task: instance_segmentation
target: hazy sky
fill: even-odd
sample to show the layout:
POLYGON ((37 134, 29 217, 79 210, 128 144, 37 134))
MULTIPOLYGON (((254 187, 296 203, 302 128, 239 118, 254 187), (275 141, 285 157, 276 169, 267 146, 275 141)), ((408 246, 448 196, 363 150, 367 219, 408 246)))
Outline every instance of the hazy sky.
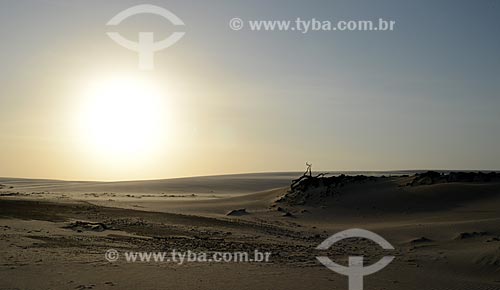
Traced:
MULTIPOLYGON (((305 160, 311 162, 315 170, 471 169, 500 169, 500 4, 496 1, 158 1, 74 1, 60 0, 18 1, 0 0, 0 80, 0 176, 97 180, 141 179, 246 172, 303 170, 305 160), (163 116, 150 142, 155 144, 139 152, 115 149, 100 150, 92 138, 81 126, 85 95, 95 83, 106 84, 120 78, 145 80, 161 90, 163 116), (116 14, 131 6, 145 3, 154 4, 168 9, 184 21, 186 34, 177 44, 155 54, 155 71, 138 71, 137 54, 114 43, 105 33, 114 30, 104 24, 116 14), (232 31, 227 24, 234 17, 250 20, 293 20, 297 18, 328 20, 376 20, 380 17, 396 21, 395 32, 278 32, 232 31)), ((123 22, 116 30, 129 39, 136 40, 138 31, 153 31, 159 39, 178 29, 166 20, 154 15, 137 15, 123 22)), ((148 128, 140 127, 142 116, 131 116, 126 129, 131 140, 120 138, 120 142, 134 144, 148 128)))

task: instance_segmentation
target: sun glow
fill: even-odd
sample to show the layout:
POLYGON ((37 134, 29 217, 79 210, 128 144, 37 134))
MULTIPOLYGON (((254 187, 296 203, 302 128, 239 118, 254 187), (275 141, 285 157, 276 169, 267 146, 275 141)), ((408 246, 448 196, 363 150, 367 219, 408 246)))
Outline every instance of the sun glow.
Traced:
POLYGON ((169 132, 167 124, 169 116, 167 101, 165 94, 161 91, 149 80, 138 78, 116 78, 95 82, 88 87, 83 96, 83 103, 80 108, 79 124, 81 141, 94 157, 108 161, 133 161, 147 159, 152 157, 158 152, 159 148, 164 146, 169 132))

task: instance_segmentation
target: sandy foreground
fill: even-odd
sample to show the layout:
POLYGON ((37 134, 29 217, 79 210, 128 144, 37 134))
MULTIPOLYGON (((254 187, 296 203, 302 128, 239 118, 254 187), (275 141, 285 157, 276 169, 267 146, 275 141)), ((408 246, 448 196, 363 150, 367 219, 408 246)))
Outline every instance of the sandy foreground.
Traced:
POLYGON ((382 270, 364 278, 364 289, 500 289, 500 182, 457 182, 410 186, 413 176, 379 177, 343 185, 335 195, 294 205, 277 201, 286 194, 291 181, 297 174, 256 174, 190 178, 159 181, 143 181, 108 183, 16 179, 0 178, 0 289, 300 289, 348 289, 347 277, 331 271, 317 261, 316 256, 327 256, 340 264, 347 265, 347 256, 364 256, 365 264, 371 264, 388 255, 395 256, 394 261, 382 270), (270 253, 268 262, 160 261, 126 261, 125 252, 170 252, 174 249, 179 252, 207 253, 224 252, 270 253), (392 244, 396 250, 384 250, 374 243, 364 239, 346 239, 337 243, 326 252, 314 249, 326 238, 338 232, 352 228, 361 228, 375 232, 392 244), (118 261, 108 261, 104 255, 111 249, 118 251, 118 261))

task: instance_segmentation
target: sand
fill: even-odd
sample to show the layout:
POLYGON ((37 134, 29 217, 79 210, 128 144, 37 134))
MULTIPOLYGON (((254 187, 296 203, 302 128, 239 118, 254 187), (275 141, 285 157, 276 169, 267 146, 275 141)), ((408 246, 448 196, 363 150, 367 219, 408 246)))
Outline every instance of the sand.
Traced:
POLYGON ((310 289, 347 289, 347 277, 331 271, 318 262, 315 256, 325 255, 345 266, 348 256, 363 255, 369 264, 386 255, 396 256, 395 260, 384 269, 364 279, 364 289, 500 289, 500 183, 496 181, 484 182, 441 182, 413 185, 414 176, 377 177, 341 185, 330 196, 308 199, 300 204, 280 201, 287 193, 290 182, 297 174, 277 173, 188 178, 182 179, 109 183, 14 179, 0 178, 0 247, 0 289, 310 289), (257 250, 272 253, 268 262, 223 263, 191 262, 180 265, 175 263, 108 261, 103 257, 108 249, 115 249, 122 253, 126 251, 167 251, 171 250, 204 252, 225 251, 232 252, 257 250), (352 239, 341 241, 325 253, 315 249, 324 239, 337 232, 351 228, 362 228, 376 232, 392 244, 396 250, 383 250, 367 240, 352 239))

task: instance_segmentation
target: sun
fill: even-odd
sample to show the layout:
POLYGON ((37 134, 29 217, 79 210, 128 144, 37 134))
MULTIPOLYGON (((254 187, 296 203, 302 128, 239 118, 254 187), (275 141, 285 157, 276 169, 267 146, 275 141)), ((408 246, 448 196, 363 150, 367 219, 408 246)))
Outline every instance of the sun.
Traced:
POLYGON ((159 147, 163 144, 168 133, 168 109, 166 95, 151 81, 143 78, 133 77, 121 77, 92 82, 85 90, 79 116, 79 129, 82 142, 96 157, 114 161, 124 161, 151 157, 159 147))

